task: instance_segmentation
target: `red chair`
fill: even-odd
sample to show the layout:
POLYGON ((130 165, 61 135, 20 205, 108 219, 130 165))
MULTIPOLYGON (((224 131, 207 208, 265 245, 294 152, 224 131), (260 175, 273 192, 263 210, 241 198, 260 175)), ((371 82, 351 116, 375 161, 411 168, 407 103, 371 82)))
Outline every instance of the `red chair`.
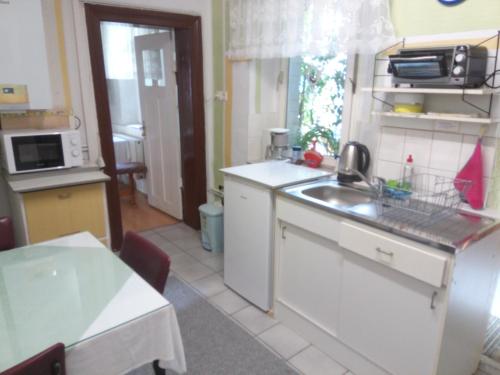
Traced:
POLYGON ((38 354, 11 368, 1 373, 0 375, 66 375, 65 364, 65 347, 61 342, 52 346, 38 354))
POLYGON ((9 250, 15 247, 14 231, 12 222, 9 217, 0 217, 0 251, 9 250))
POLYGON ((125 235, 120 254, 120 258, 161 294, 163 294, 169 272, 171 260, 169 256, 160 248, 135 232, 128 231, 125 235))

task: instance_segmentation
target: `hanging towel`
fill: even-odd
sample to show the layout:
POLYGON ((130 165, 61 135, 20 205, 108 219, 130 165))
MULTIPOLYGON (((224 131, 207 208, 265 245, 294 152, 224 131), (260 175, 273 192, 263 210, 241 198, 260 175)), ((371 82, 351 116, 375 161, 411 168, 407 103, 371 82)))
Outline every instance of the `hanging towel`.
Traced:
POLYGON ((483 170, 483 161, 482 156, 481 137, 477 142, 473 154, 462 169, 456 176, 457 180, 466 180, 471 181, 471 185, 467 186, 460 181, 455 181, 455 186, 459 191, 463 192, 465 197, 470 205, 474 209, 482 209, 484 205, 483 170))

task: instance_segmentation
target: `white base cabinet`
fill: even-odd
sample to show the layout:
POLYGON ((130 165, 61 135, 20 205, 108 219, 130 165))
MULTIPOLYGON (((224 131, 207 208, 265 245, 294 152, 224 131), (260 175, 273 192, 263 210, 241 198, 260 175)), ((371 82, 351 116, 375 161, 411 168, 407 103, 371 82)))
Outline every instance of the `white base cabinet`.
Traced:
POLYGON ((343 267, 342 286, 338 337, 349 346, 383 368, 392 374, 416 375, 435 374, 437 366, 437 354, 440 343, 439 337, 445 314, 442 298, 446 291, 413 279, 399 272, 347 251, 343 267))
POLYGON ((492 287, 495 283, 498 264, 498 233, 489 236, 473 245, 461 254, 452 255, 325 212, 280 196, 276 199, 275 262, 275 291, 274 310, 276 318, 300 333, 357 375, 472 375, 479 361, 492 298, 492 287))
POLYGON ((343 252, 336 243, 318 236, 292 225, 283 224, 281 232, 281 242, 279 271, 280 275, 278 281, 279 301, 303 316, 307 316, 314 324, 331 334, 336 335, 338 330, 338 320, 342 270, 343 264, 343 252))

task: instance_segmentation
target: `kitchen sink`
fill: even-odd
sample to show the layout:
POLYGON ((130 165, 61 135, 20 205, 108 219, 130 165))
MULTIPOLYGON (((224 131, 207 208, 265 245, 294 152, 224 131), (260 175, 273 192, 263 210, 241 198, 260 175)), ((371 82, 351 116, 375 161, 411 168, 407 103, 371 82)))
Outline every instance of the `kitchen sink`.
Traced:
POLYGON ((359 190, 338 184, 330 182, 330 183, 312 187, 306 187, 300 192, 305 196, 320 200, 332 206, 355 206, 361 204, 371 203, 374 200, 373 195, 368 192, 363 190, 359 190))

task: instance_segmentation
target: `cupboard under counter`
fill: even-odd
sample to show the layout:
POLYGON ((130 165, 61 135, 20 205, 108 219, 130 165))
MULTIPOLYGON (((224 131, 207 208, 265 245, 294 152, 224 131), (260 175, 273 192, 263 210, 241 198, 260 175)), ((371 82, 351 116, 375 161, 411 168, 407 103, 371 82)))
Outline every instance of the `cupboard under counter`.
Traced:
POLYGON ((475 370, 479 362, 499 260, 497 244, 500 240, 500 232, 495 232, 474 243, 464 251, 453 254, 371 227, 279 195, 276 199, 276 208, 274 268, 274 312, 276 318, 290 327, 358 375, 471 375, 475 370))
POLYGON ((14 178, 7 176, 8 192, 15 232, 17 246, 27 245, 53 239, 74 233, 88 231, 106 245, 109 241, 109 231, 105 183, 110 178, 100 171, 87 168, 79 168, 72 170, 53 172, 48 172, 26 175, 14 178))

